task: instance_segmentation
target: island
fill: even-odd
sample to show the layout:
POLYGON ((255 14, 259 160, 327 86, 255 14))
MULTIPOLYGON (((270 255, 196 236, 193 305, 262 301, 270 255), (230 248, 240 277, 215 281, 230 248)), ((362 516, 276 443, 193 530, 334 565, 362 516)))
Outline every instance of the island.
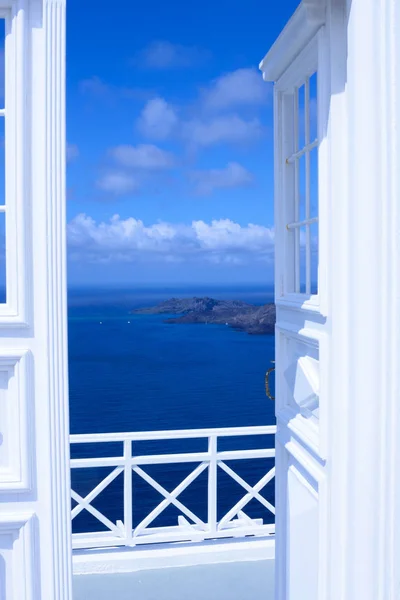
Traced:
POLYGON ((166 314, 179 316, 166 318, 163 322, 172 324, 185 323, 222 324, 253 335, 273 334, 275 325, 275 305, 271 303, 260 306, 234 300, 218 300, 208 297, 173 298, 151 307, 141 308, 132 310, 130 314, 166 314))

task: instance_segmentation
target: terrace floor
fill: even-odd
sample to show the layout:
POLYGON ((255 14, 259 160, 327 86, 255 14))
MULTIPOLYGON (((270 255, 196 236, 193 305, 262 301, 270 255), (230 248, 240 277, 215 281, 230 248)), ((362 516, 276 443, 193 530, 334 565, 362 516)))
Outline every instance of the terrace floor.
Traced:
POLYGON ((229 540, 191 544, 186 543, 161 545, 150 548, 74 551, 74 600, 86 600, 90 599, 103 600, 246 600, 250 599, 274 600, 274 540, 270 538, 255 538, 244 540, 229 540))

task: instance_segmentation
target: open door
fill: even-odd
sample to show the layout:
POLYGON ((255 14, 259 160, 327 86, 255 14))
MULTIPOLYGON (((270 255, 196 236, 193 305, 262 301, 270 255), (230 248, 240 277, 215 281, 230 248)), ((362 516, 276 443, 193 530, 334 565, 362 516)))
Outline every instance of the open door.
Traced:
POLYGON ((261 65, 265 79, 274 81, 275 147, 275 281, 276 315, 276 413, 277 423, 276 446, 276 600, 318 600, 325 597, 320 589, 324 555, 324 525, 326 517, 324 428, 326 424, 325 408, 321 403, 321 382, 326 380, 321 374, 328 361, 325 340, 327 333, 323 234, 326 224, 318 182, 321 151, 320 143, 324 109, 323 79, 319 72, 319 58, 325 49, 324 12, 319 10, 317 0, 310 15, 310 1, 301 5, 261 65))
POLYGON ((395 600, 399 598, 400 580, 399 556, 400 540, 400 277, 400 133, 400 38, 400 5, 398 0, 302 0, 301 4, 261 64, 265 80, 274 82, 275 125, 276 291, 277 318, 276 335, 276 600, 395 600), (316 245, 312 229, 318 228, 318 260, 314 260, 316 245), (317 142, 312 132, 314 110, 317 114, 317 142), (318 278, 312 276, 313 266, 318 264, 318 278), (317 155, 318 169, 313 168, 313 153, 317 155), (317 75, 315 90, 311 81, 317 75))
POLYGON ((6 240, 1 245, 0 269, 5 272, 5 288, 0 305, 0 599, 5 600, 71 600, 71 557, 67 361, 66 324, 65 207, 65 2, 61 0, 0 0, 0 18, 4 20, 5 32, 4 62, 5 66, 4 105, 0 105, 0 120, 4 131, 5 191, 0 200, 1 234, 6 240))

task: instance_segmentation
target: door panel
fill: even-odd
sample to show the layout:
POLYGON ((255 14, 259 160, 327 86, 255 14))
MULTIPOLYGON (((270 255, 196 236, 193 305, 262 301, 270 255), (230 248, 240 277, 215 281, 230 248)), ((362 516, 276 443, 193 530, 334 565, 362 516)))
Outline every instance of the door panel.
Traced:
POLYGON ((39 597, 38 592, 38 574, 34 567, 35 561, 32 535, 33 531, 33 514, 23 512, 17 516, 9 514, 0 514, 0 600, 32 600, 39 597))
POLYGON ((294 460, 290 458, 287 473, 287 497, 288 501, 287 516, 287 544, 288 548, 287 565, 287 596, 292 600, 318 600, 319 523, 319 502, 317 489, 312 484, 309 477, 305 477, 300 471, 294 460))
MULTIPOLYGON (((322 458, 320 444, 320 357, 318 332, 311 331, 306 336, 303 329, 296 333, 296 326, 295 322, 289 330, 286 322, 282 328, 278 322, 276 336, 276 378, 277 382, 276 405, 276 415, 279 424, 291 430, 315 456, 322 458)), ((279 307, 277 312, 279 316, 279 307)))
POLYGON ((6 267, 6 302, 0 304, 0 600, 71 600, 71 558, 69 460, 66 323, 65 206, 65 0, 0 0, 0 19, 5 19, 5 101, 3 106, 0 93, 0 120, 4 120, 5 198, 0 197, 0 214, 4 215, 5 240, 5 259, 0 256, 6 267))
POLYGON ((320 81, 317 76, 320 39, 323 34, 319 31, 295 58, 275 85, 275 140, 276 186, 275 200, 276 240, 275 264, 276 270, 276 416, 277 420, 276 523, 277 548, 276 559, 276 600, 319 600, 324 585, 321 523, 327 514, 326 495, 320 492, 325 480, 326 416, 324 397, 328 356, 326 350, 326 317, 321 310, 321 299, 323 295, 319 280, 313 281, 314 274, 320 273, 318 236, 313 237, 315 228, 319 226, 319 182, 318 173, 319 141, 310 137, 310 130, 320 130, 312 107, 317 107, 320 81))
POLYGON ((0 352, 0 494, 14 492, 28 491, 32 485, 30 458, 32 454, 31 435, 31 402, 29 401, 27 388, 28 368, 30 357, 29 353, 22 350, 0 352))

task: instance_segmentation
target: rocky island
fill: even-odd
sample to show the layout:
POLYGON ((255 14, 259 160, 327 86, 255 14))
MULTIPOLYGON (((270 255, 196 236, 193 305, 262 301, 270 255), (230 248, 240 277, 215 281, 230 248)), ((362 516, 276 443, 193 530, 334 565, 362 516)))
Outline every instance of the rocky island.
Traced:
POLYGON ((165 314, 178 316, 165 319, 165 323, 188 323, 221 324, 255 335, 268 334, 274 334, 275 318, 275 305, 271 303, 259 306, 239 301, 229 300, 218 300, 207 297, 195 298, 173 298, 151 307, 132 310, 130 314, 165 314))

